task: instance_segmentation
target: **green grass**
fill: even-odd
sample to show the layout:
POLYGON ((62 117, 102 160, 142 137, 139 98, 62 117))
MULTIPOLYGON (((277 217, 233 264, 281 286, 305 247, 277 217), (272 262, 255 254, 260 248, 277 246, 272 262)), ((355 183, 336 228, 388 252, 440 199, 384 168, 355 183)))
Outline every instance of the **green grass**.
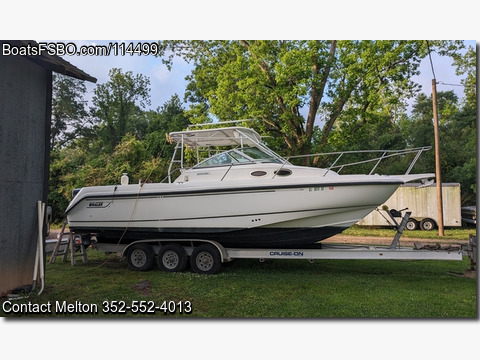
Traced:
MULTIPOLYGON (((396 230, 388 228, 384 228, 364 227, 356 225, 345 230, 342 234, 354 236, 373 236, 394 238, 396 230)), ((464 240, 468 240, 470 234, 476 234, 476 228, 444 228, 445 239, 464 240)), ((414 231, 405 230, 402 235, 403 238, 435 239, 439 239, 438 230, 436 229, 431 231, 414 230, 414 231)))
MULTIPOLYGON (((238 260, 224 265, 220 273, 215 275, 198 275, 188 270, 181 273, 165 273, 155 269, 147 272, 137 272, 129 270, 125 260, 114 256, 109 258, 101 253, 89 249, 89 262, 84 264, 80 260, 75 267, 57 260, 54 264, 47 264, 45 289, 39 296, 31 295, 28 299, 16 300, 17 303, 44 303, 62 301, 69 303, 79 301, 85 304, 98 304, 99 314, 52 314, 47 316, 89 316, 127 317, 154 316, 158 317, 219 318, 269 317, 307 318, 476 318, 476 280, 460 276, 470 265, 468 259, 461 261, 320 260, 313 263, 303 260, 268 260, 262 263, 255 260, 238 260), (152 301, 159 307, 165 301, 191 301, 192 314, 165 314, 159 311, 152 315, 132 314, 129 310, 124 314, 103 314, 101 310, 103 301, 123 301, 129 305, 135 301, 152 301), (146 293, 135 289, 135 285, 146 280, 152 284, 146 293)), ((18 316, 19 314, 3 314, 0 309, 0 316, 18 316)))

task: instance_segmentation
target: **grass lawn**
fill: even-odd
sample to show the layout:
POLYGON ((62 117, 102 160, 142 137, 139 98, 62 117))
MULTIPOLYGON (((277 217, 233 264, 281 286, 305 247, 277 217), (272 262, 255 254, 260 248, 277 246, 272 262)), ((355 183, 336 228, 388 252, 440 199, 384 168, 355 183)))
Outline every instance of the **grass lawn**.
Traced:
MULTIPOLYGON (((52 313, 38 315, 53 317, 101 316, 130 317, 150 316, 157 317, 219 318, 270 317, 309 318, 476 318, 476 279, 461 276, 470 266, 467 257, 462 261, 324 260, 318 260, 313 263, 303 260, 268 260, 262 263, 256 260, 238 260, 224 265, 220 273, 215 275, 201 275, 193 273, 188 269, 181 273, 166 273, 155 269, 147 272, 130 271, 125 260, 114 255, 110 256, 88 249, 88 263, 79 262, 73 268, 69 262, 63 263, 59 257, 54 264, 46 264, 46 285, 42 294, 14 301, 18 304, 52 304, 52 313), (59 313, 55 311, 55 303, 64 301, 68 304, 79 302, 87 305, 96 304, 98 310, 93 313, 79 311, 59 313), (123 313, 103 314, 106 304, 117 306, 143 306, 138 314, 129 309, 123 313), (151 314, 146 313, 146 309, 154 305, 159 308, 151 314), (180 313, 180 307, 187 311, 191 309, 191 313, 180 313)), ((4 313, 0 307, 0 316, 17 316, 25 314, 4 313)), ((8 299, 2 298, 0 304, 8 299)))
MULTIPOLYGON (((344 235, 355 236, 367 236, 388 237, 392 239, 396 235, 396 230, 389 228, 380 228, 356 226, 352 226, 341 233, 344 235)), ((476 234, 476 228, 445 228, 444 231, 445 235, 443 239, 454 240, 468 241, 470 234, 476 234)), ((438 229, 429 231, 416 230, 412 231, 406 230, 402 233, 402 238, 410 238, 430 240, 438 240, 438 229)))

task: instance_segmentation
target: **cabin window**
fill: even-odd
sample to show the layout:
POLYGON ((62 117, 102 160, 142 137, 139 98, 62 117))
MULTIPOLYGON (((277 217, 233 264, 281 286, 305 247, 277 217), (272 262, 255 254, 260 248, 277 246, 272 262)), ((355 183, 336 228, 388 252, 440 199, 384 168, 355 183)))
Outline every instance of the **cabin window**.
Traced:
POLYGON ((248 158, 238 151, 233 150, 228 153, 231 157, 232 157, 239 163, 249 163, 253 162, 248 158))
POLYGON ((195 166, 195 168, 206 167, 229 165, 236 161, 226 153, 221 153, 210 158, 195 166))
POLYGON ((257 148, 250 148, 239 148, 224 152, 213 156, 196 165, 194 168, 214 167, 223 166, 246 164, 255 162, 270 163, 272 162, 277 163, 281 163, 281 160, 277 158, 272 158, 272 156, 264 152, 257 148))
POLYGON ((262 171, 258 170, 259 171, 252 171, 250 174, 251 176, 258 177, 266 176, 267 174, 267 172, 266 171, 262 171))
POLYGON ((274 172, 276 176, 288 176, 292 174, 292 171, 289 169, 282 169, 278 170, 274 172))
POLYGON ((270 155, 265 153, 264 152, 257 148, 242 148, 241 151, 247 156, 257 161, 264 162, 273 162, 278 163, 282 162, 278 159, 274 158, 270 155))

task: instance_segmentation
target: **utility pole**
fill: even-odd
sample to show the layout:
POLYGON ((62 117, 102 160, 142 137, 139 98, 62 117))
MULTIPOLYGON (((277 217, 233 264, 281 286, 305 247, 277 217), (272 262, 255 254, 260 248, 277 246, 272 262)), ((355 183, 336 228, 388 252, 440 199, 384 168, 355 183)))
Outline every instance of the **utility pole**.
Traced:
POLYGON ((444 236, 443 206, 442 185, 441 173, 440 168, 440 147, 439 126, 438 115, 437 102, 436 81, 435 77, 432 81, 432 98, 433 106, 434 126, 435 148, 435 166, 437 198, 438 222, 438 236, 444 236))

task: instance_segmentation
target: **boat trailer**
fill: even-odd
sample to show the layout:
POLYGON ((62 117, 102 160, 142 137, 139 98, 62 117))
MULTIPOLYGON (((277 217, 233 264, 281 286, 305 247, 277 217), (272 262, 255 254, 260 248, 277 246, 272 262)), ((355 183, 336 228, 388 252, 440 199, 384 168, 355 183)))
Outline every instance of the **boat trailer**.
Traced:
POLYGON ((397 232, 390 246, 378 246, 327 244, 321 243, 316 248, 300 249, 272 249, 250 248, 226 248, 216 241, 196 239, 155 239, 141 240, 128 244, 118 244, 96 243, 92 245, 96 250, 107 253, 117 253, 127 258, 127 262, 131 270, 144 271, 152 268, 156 257, 158 266, 161 270, 171 272, 183 271, 186 267, 188 256, 193 272, 207 274, 214 274, 220 270, 222 263, 231 261, 235 259, 257 259, 261 262, 267 259, 305 259, 311 262, 322 259, 354 260, 445 260, 462 261, 464 255, 471 259, 472 269, 476 266, 476 237, 471 235, 469 245, 441 246, 423 246, 417 242, 414 247, 399 247, 399 241, 400 237, 407 223, 410 212, 406 212, 399 223, 393 218, 398 216, 398 212, 393 211, 388 212, 396 225, 397 232))

